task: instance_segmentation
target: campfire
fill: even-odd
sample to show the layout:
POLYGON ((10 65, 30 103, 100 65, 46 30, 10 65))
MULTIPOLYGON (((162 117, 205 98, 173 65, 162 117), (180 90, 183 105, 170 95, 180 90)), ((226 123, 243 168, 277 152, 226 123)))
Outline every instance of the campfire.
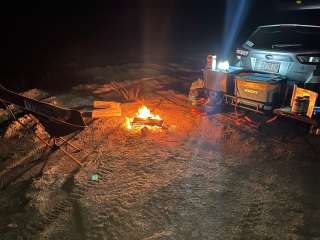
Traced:
POLYGON ((126 117, 125 126, 126 124, 127 129, 140 129, 145 127, 149 129, 155 129, 160 128, 163 126, 163 122, 162 118, 158 115, 155 115, 151 113, 150 109, 149 109, 144 105, 138 109, 138 111, 135 117, 129 118, 131 117, 126 117))

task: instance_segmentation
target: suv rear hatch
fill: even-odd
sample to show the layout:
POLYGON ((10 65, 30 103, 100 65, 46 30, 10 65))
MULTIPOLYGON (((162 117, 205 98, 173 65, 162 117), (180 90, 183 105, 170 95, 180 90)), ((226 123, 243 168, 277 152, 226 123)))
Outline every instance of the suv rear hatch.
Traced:
POLYGON ((291 25, 276 25, 274 26, 263 26, 258 28, 248 39, 243 46, 243 50, 237 50, 237 54, 241 56, 241 64, 240 66, 251 70, 277 74, 285 76, 291 80, 305 81, 308 78, 315 68, 315 64, 319 64, 320 60, 320 48, 319 44, 320 40, 320 28, 315 26, 291 25))

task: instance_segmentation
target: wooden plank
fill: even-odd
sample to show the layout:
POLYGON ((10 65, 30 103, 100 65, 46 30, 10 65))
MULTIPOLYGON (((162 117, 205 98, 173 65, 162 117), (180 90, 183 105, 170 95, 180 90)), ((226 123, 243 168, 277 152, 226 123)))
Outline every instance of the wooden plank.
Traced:
POLYGON ((282 108, 274 109, 274 111, 273 112, 278 115, 289 118, 306 123, 317 127, 318 123, 315 119, 310 118, 306 116, 300 115, 291 111, 291 107, 286 107, 282 108))
POLYGON ((100 108, 104 109, 107 108, 113 108, 117 109, 121 107, 120 106, 121 104, 117 102, 107 101, 94 101, 94 105, 93 106, 95 109, 100 108))
POLYGON ((107 101, 94 101, 94 109, 92 113, 92 118, 98 118, 113 117, 117 117, 122 115, 121 106, 121 104, 117 102, 107 101))
POLYGON ((92 118, 97 118, 114 117, 118 117, 122 115, 121 108, 117 109, 96 109, 92 111, 92 118))

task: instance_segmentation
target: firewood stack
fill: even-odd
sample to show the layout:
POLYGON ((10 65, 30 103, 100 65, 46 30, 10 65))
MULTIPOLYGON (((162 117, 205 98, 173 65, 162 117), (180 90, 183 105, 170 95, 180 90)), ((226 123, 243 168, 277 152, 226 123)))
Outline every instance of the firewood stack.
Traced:
POLYGON ((92 118, 101 118, 114 117, 118 117, 122 115, 121 108, 121 104, 117 102, 107 101, 94 101, 94 107, 93 105, 94 110, 92 112, 92 118))

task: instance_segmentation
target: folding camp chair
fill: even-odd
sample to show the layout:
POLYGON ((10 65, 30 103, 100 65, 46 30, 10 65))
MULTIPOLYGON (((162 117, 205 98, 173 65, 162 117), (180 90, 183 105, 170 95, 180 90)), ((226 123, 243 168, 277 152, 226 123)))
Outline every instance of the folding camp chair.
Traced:
POLYGON ((62 108, 46 103, 29 98, 23 96, 14 92, 10 91, 1 85, 0 86, 0 103, 2 103, 11 114, 12 116, 18 123, 31 132, 41 141, 46 145, 44 152, 49 148, 52 150, 59 150, 61 151, 79 165, 82 165, 81 161, 61 147, 64 145, 70 145, 73 149, 81 150, 69 142, 72 138, 65 139, 64 137, 71 134, 75 134, 80 131, 87 127, 86 123, 84 121, 80 112, 75 110, 62 108), (48 141, 39 136, 30 129, 24 124, 16 118, 14 114, 8 106, 8 104, 13 104, 21 108, 24 112, 32 114, 42 125, 50 137, 48 141))

